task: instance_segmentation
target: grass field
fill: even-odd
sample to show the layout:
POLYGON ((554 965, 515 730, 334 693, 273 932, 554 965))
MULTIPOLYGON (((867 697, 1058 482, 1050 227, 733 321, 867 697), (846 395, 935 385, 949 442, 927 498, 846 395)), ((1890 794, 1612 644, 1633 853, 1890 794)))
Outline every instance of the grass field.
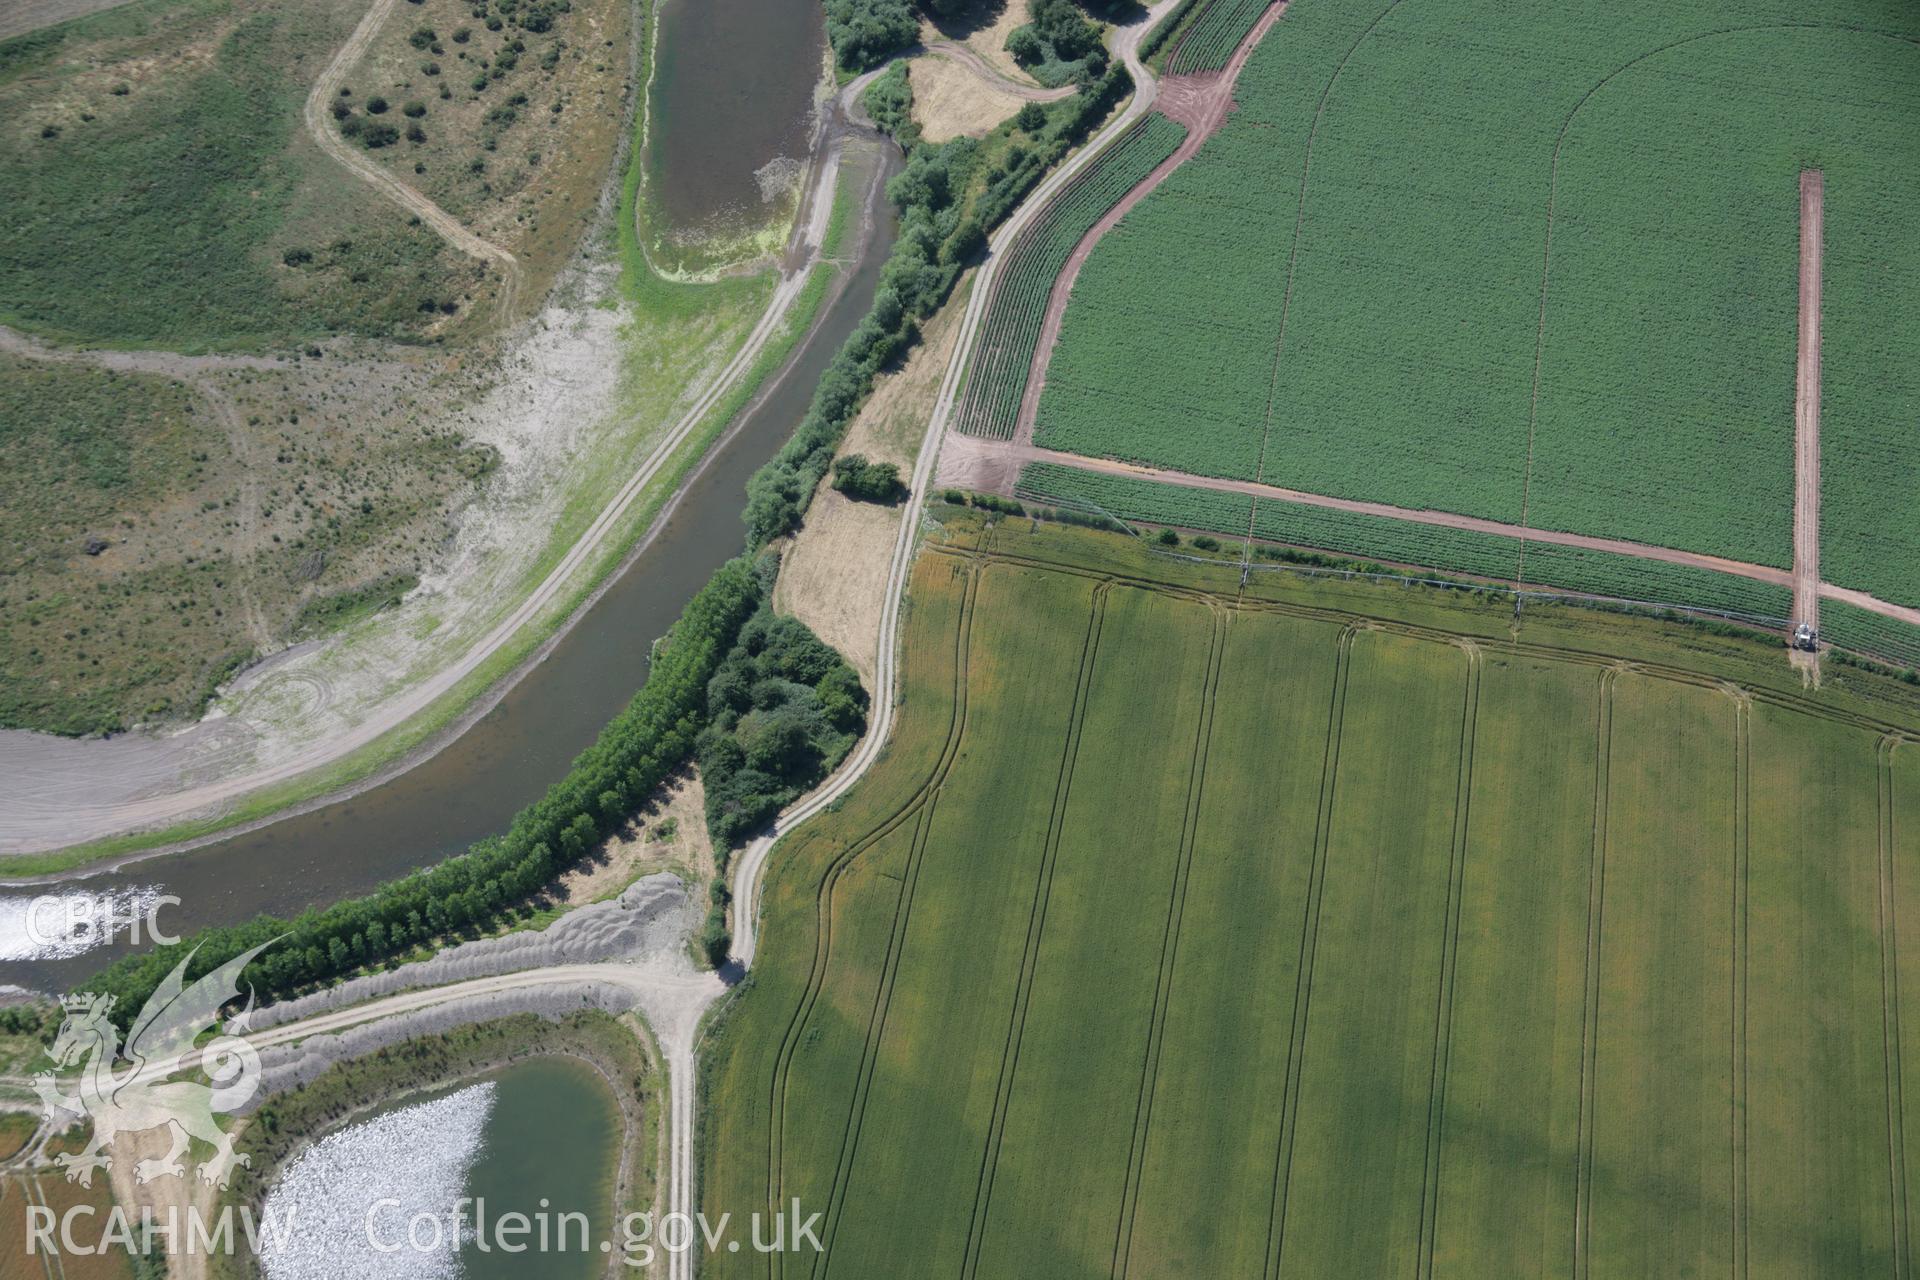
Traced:
POLYGON ((705 1079, 703 1208, 740 1215, 793 1199, 824 1215, 825 1256, 711 1255, 702 1274, 721 1276, 1521 1275, 1870 1274, 1904 1261, 1907 1133, 1894 1081, 1920 1040, 1894 932, 1914 921, 1920 754, 1896 743, 1920 720, 1920 697, 1897 682, 1860 678, 1805 692, 1772 647, 1639 618, 1547 612, 1510 633, 1511 611, 1456 593, 1267 575, 1240 589, 1236 567, 1172 566, 1118 536, 950 513, 916 570, 905 648, 904 719, 887 758, 837 810, 778 849, 767 880, 763 958, 712 1045, 705 1079))
POLYGON ((1920 18, 1893 0, 1853 0, 1812 13, 1785 0, 1657 5, 1440 5, 1413 0, 1297 0, 1248 62, 1226 127, 1099 246, 1078 281, 1040 407, 1039 443, 1317 492, 1609 535, 1784 567, 1789 562, 1799 170, 1823 168, 1827 193, 1823 438, 1827 577, 1908 601, 1920 599, 1920 505, 1893 479, 1920 464, 1907 423, 1920 399, 1920 243, 1900 231, 1920 177, 1907 143, 1920 119, 1920 18))
POLYGON ((303 133, 300 111, 308 88, 364 9, 337 4, 279 6, 263 0, 145 0, 0 44, 0 188, 9 192, 7 235, 0 238, 0 321, 66 340, 165 348, 259 347, 311 341, 342 333, 413 339, 463 324, 485 291, 473 262, 403 215, 363 182, 347 180, 303 133))

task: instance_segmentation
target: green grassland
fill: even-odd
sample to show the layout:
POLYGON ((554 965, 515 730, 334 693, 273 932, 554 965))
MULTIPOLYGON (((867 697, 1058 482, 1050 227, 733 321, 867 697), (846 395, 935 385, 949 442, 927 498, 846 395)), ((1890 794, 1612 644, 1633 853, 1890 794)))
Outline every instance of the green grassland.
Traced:
POLYGON ((1668 1275, 1737 1270, 1848 1276, 1891 1269, 1907 1238, 1900 1072, 1920 1043, 1894 933, 1916 927, 1916 768, 1920 694, 1858 672, 1808 692, 1772 646, 1643 618, 1547 611, 1512 629, 1511 611, 1474 595, 1278 574, 1240 585, 1237 566, 1172 565, 1120 536, 948 510, 915 571, 905 646, 903 721, 886 757, 837 810, 776 849, 766 884, 763 959, 709 1045, 701 1192, 708 1215, 800 1202, 823 1217, 824 1258, 715 1254, 700 1264, 712 1276, 1668 1275))
POLYGON ((1920 18, 1892 0, 1853 0, 1814 12, 1782 0, 1670 4, 1442 5, 1415 0, 1297 0, 1248 62, 1225 128, 1103 241, 1079 278, 1040 408, 1040 443, 1323 493, 1615 536, 1781 566, 1789 563, 1799 170, 1823 168, 1827 195, 1823 430, 1827 577, 1902 599, 1920 601, 1920 506, 1898 479, 1918 464, 1909 424, 1920 395, 1920 242, 1902 233, 1920 178, 1906 142, 1920 118, 1920 18))
POLYGON ((238 565, 217 549, 134 563, 123 546, 140 516, 173 502, 193 512, 207 539, 226 492, 209 460, 227 447, 193 391, 166 379, 0 356, 0 726, 37 728, 72 734, 116 729, 143 715, 198 704, 234 655, 249 652, 239 614, 238 565), (90 557, 88 539, 111 544, 90 557))
POLYGON ((63 340, 180 349, 263 347, 316 340, 339 333, 415 339, 463 322, 488 289, 475 263, 402 214, 364 183, 348 178, 304 134, 300 116, 307 90, 360 14, 337 5, 281 5, 262 0, 145 0, 0 44, 0 187, 8 193, 6 235, 0 237, 0 321, 63 340))

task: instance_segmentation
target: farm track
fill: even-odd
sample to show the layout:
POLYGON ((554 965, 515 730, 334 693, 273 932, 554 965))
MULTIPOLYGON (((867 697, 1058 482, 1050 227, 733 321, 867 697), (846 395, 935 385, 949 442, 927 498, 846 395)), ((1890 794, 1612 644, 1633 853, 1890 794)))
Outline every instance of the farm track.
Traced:
POLYGON ((1428 1119, 1422 1183, 1422 1210, 1417 1252, 1418 1280, 1432 1280, 1438 1219, 1447 1076, 1452 1042, 1452 1018, 1466 860, 1470 833, 1470 805, 1483 658, 1479 645, 1463 643, 1467 667, 1459 737, 1453 834, 1450 850, 1448 888, 1428 1090, 1428 1119))
POLYGON ((517 303, 522 274, 516 257, 505 248, 481 237, 417 189, 399 180, 367 155, 357 151, 327 124, 327 110, 349 68, 364 55, 396 6, 398 0, 376 0, 312 86, 302 115, 309 134, 325 154, 428 225, 453 248, 500 268, 502 279, 495 306, 502 324, 511 322, 517 303))
POLYGON ((1033 353, 1014 433, 1016 443, 1032 445, 1038 407, 1076 277, 1100 240, 1132 210, 1200 149, 1224 122, 1233 105, 1233 88, 1252 51, 1283 14, 1289 0, 1275 0, 1240 44, 1222 72, 1161 80, 1156 108, 1188 129, 1187 137, 1178 148, 1117 201, 1082 237, 1071 251, 1048 296, 1039 339, 1033 353))
POLYGON ((1574 1280, 1586 1280, 1591 1271, 1590 1232, 1593 1177, 1602 918, 1609 804, 1613 698, 1619 667, 1609 666, 1601 670, 1598 683, 1598 721, 1583 982, 1582 1030, 1577 1117, 1571 1272, 1574 1280))
POLYGON ((1821 170, 1804 170, 1800 176, 1800 235, 1798 332, 1795 415, 1795 485, 1793 519, 1794 621, 1818 629, 1819 569, 1821 326, 1824 180, 1821 170))
POLYGON ((1110 584, 1102 584, 1095 589, 1070 718, 1042 849, 1016 990, 1003 1046, 994 1099, 961 1266, 962 1280, 976 1280, 984 1245, 997 1166, 1013 1090, 1026 1020, 1069 798, 1096 667, 1110 584))
POLYGON ((1125 1280, 1129 1270, 1134 1224, 1151 1125, 1154 1099, 1198 827, 1205 786, 1220 678, 1229 636, 1231 614, 1212 605, 1208 667, 1204 678, 1200 717, 1196 728, 1180 843, 1171 890, 1139 1091, 1110 1271, 1113 1280, 1125 1280))
POLYGON ((992 88, 1026 101, 1047 102, 1062 100, 1078 91, 1078 87, 1072 84, 1049 88, 1011 78, 990 64, 971 48, 959 42, 948 40, 934 40, 922 45, 925 52, 962 66, 992 88))
POLYGON ((1876 748, 1878 867, 1877 919, 1882 969, 1883 1054, 1887 1113, 1890 1203, 1889 1208, 1894 1280, 1905 1280, 1912 1275, 1910 1214, 1905 1136, 1898 973, 1895 882, 1895 779, 1892 760, 1901 740, 1883 735, 1876 748))
POLYGON ((1336 666, 1330 700, 1314 835, 1299 951, 1285 1076, 1282 1095, 1280 1133, 1276 1145, 1262 1280, 1272 1280, 1280 1274, 1294 1138, 1308 1029, 1319 920, 1324 888, 1347 690, 1357 627, 1350 623, 1340 631, 1336 646, 1336 666))
MULTIPOLYGON (((1047 449, 1017 441, 968 440, 955 454, 965 464, 942 472, 939 483, 982 488, 1011 495, 1012 485, 1003 481, 1027 462, 1052 463, 1085 471, 1241 495, 1416 524, 1475 532, 1706 570, 1786 588, 1795 586, 1792 571, 1689 551, 1591 535, 1541 529, 1429 509, 1414 509, 1296 490, 1250 481, 1206 476, 1047 449)), ((1920 627, 1920 609, 1891 603, 1861 591, 1821 582, 1819 596, 1920 627)), ((1337 554, 1339 547, 1319 548, 1337 554)))

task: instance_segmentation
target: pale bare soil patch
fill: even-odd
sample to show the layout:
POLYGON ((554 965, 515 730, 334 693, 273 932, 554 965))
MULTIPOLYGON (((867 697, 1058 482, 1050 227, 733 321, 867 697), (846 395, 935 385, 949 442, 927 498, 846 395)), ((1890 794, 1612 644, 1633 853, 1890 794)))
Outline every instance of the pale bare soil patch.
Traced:
POLYGON ((692 884, 706 884, 714 878, 716 866, 705 824, 704 788, 697 769, 689 766, 668 779, 622 828, 608 837, 589 861, 562 876, 550 894, 559 906, 576 907, 605 899, 645 875, 668 870, 686 876, 692 884))
POLYGON ((1027 0, 1007 0, 988 24, 963 32, 943 32, 931 22, 923 19, 921 26, 922 42, 928 44, 950 38, 963 44, 1007 78, 1026 85, 1035 83, 1005 49, 1007 37, 1014 29, 1031 21, 1027 0))
MULTIPOLYGON (((890 559, 904 507, 851 501, 824 484, 808 510, 805 524, 786 551, 774 595, 775 609, 799 618, 844 656, 872 689, 890 559)), ((849 428, 839 453, 860 453, 872 460, 894 462, 910 474, 957 337, 971 284, 968 279, 927 326, 923 339, 900 369, 883 377, 849 428)))
POLYGON ((962 65, 935 55, 912 59, 908 72, 913 94, 913 116, 927 142, 938 143, 959 136, 981 137, 1019 110, 1022 99, 987 82, 962 65))
POLYGON ((131 0, 10 0, 9 4, 0 8, 0 41, 38 29, 123 5, 131 0))

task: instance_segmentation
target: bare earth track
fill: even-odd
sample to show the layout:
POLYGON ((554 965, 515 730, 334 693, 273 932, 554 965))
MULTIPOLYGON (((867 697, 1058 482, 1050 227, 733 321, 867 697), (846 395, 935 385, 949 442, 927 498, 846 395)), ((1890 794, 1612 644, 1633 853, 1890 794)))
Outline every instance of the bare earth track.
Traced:
POLYGON ((1287 0, 1278 0, 1267 9, 1238 46, 1223 70, 1159 80, 1155 108, 1188 129, 1186 138, 1176 150, 1114 204, 1075 245, 1050 292, 1016 422, 1014 441, 1031 446, 1038 406, 1074 283, 1084 264, 1104 236, 1194 154, 1222 125, 1233 106, 1233 88, 1252 51, 1286 11, 1287 0))
POLYGON ((1800 176, 1800 246, 1797 381, 1795 412, 1795 487, 1793 561, 1794 621, 1818 629, 1819 563, 1821 316, 1824 176, 1821 170, 1804 170, 1800 176))
POLYGON ((327 110, 349 68, 361 58, 396 5, 398 0, 376 0, 315 82, 304 107, 304 124, 317 145, 330 157, 420 219, 450 245, 471 256, 497 265, 503 275, 497 302, 500 319, 510 321, 516 303, 521 273, 517 259, 504 248, 480 237, 423 194, 400 180, 346 142, 328 123, 327 110))

